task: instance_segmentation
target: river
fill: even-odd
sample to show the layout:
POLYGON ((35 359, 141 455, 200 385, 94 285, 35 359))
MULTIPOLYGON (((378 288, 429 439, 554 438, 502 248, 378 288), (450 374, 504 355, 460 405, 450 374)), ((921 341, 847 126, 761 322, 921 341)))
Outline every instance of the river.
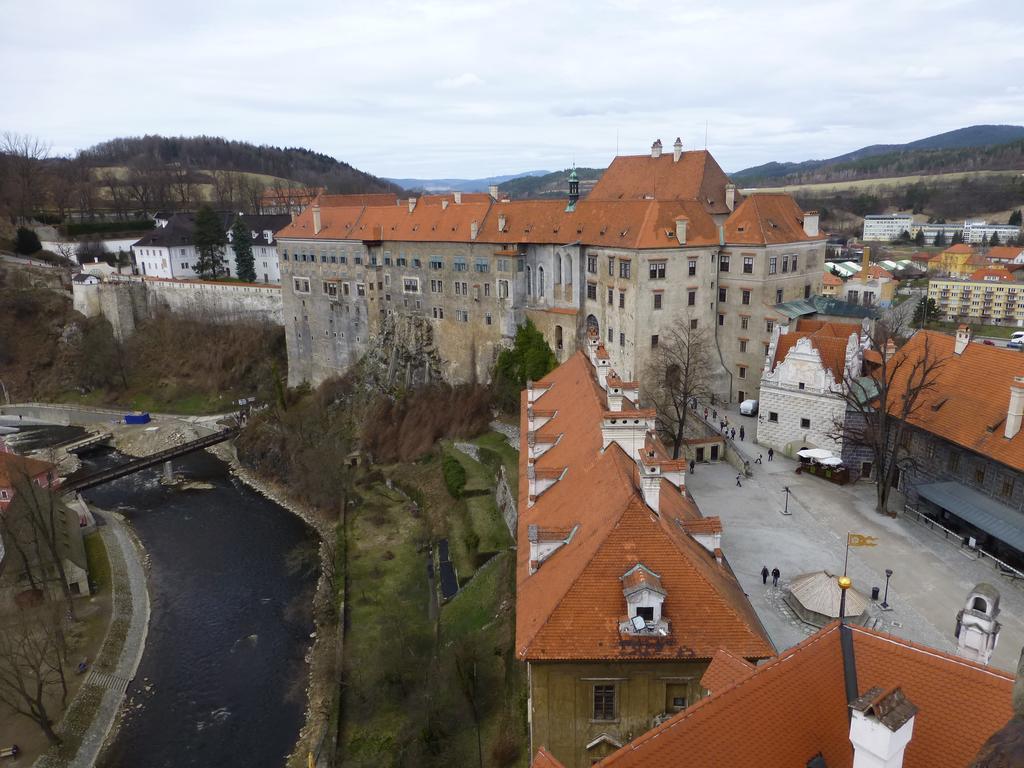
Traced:
MULTIPOLYGON (((173 469, 191 484, 191 489, 167 487, 159 482, 163 469, 146 470, 85 492, 86 499, 102 509, 118 510, 129 520, 147 552, 152 611, 145 651, 117 733, 100 760, 100 766, 265 766, 279 768, 293 748, 303 721, 308 668, 304 659, 310 645, 312 596, 316 581, 317 556, 315 535, 302 521, 233 478, 224 462, 203 451, 176 460, 173 469)), ((83 471, 92 471, 126 459, 115 452, 83 456, 83 471)))

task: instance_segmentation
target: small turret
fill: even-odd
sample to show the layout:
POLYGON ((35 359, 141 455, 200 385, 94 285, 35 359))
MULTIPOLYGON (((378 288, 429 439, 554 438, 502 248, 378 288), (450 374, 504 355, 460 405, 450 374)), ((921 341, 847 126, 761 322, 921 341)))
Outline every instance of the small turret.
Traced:
POLYGON ((569 186, 569 198, 566 210, 568 212, 574 211, 579 198, 579 182, 577 172, 574 165, 568 178, 569 186))

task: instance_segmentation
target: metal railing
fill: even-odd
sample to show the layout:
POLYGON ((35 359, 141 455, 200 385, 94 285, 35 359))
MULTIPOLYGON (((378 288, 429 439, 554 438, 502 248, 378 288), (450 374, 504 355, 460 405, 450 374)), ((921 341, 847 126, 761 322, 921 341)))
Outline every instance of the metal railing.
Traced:
POLYGON ((948 541, 955 544, 962 550, 966 550, 981 560, 988 560, 996 572, 1011 579, 1024 579, 1024 572, 1010 565, 979 547, 972 547, 967 544, 964 536, 942 525, 930 517, 906 504, 904 510, 906 515, 948 541))

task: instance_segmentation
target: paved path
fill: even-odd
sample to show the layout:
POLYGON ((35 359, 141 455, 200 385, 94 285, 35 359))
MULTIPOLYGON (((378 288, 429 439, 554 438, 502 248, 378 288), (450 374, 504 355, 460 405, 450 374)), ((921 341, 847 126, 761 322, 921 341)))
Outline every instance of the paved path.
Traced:
POLYGON ((872 586, 884 588, 886 567, 894 571, 889 590, 890 612, 874 611, 881 624, 877 628, 951 652, 955 647, 954 629, 957 611, 964 607, 969 589, 984 580, 996 586, 1002 595, 1000 619, 1003 627, 992 665, 1014 671, 1024 639, 1024 586, 996 574, 990 566, 971 557, 917 523, 907 519, 882 517, 874 511, 875 486, 866 480, 843 488, 811 475, 795 475, 796 462, 777 455, 773 462, 752 466, 754 477, 743 480, 743 487, 736 488, 735 471, 730 465, 700 465, 687 478, 687 488, 705 515, 718 515, 724 526, 722 549, 779 650, 797 643, 812 630, 787 614, 781 601, 782 592, 761 584, 761 565, 782 570, 782 586, 796 575, 821 569, 841 574, 847 531, 878 537, 877 547, 850 549, 849 573, 856 587, 868 595, 872 586), (786 486, 791 487, 790 516, 782 516, 786 486))
POLYGON ((76 755, 68 762, 46 754, 35 762, 36 768, 91 768, 95 763, 125 699, 127 686, 135 675, 144 650, 150 614, 150 602, 140 552, 121 515, 107 512, 102 514, 107 523, 99 528, 109 558, 114 589, 111 628, 98 658, 59 727, 62 733, 80 735, 81 743, 76 755), (121 644, 119 649, 110 643, 121 644))

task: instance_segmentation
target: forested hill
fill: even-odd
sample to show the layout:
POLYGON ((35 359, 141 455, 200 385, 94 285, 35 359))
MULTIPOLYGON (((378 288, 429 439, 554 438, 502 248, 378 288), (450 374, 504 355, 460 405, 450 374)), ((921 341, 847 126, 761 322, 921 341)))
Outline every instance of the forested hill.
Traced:
POLYGON ((311 186, 325 186, 331 193, 354 193, 399 191, 399 187, 385 180, 359 170, 330 156, 302 148, 282 148, 206 136, 186 137, 168 137, 157 135, 117 138, 95 145, 81 153, 91 164, 99 166, 110 165, 142 166, 151 163, 160 165, 178 163, 195 169, 233 171, 262 174, 298 181, 311 186))
POLYGON ((746 186, 776 186, 964 171, 1013 170, 1024 168, 1024 127, 984 125, 964 128, 901 145, 872 145, 829 159, 798 162, 773 162, 732 173, 731 177, 746 186))

